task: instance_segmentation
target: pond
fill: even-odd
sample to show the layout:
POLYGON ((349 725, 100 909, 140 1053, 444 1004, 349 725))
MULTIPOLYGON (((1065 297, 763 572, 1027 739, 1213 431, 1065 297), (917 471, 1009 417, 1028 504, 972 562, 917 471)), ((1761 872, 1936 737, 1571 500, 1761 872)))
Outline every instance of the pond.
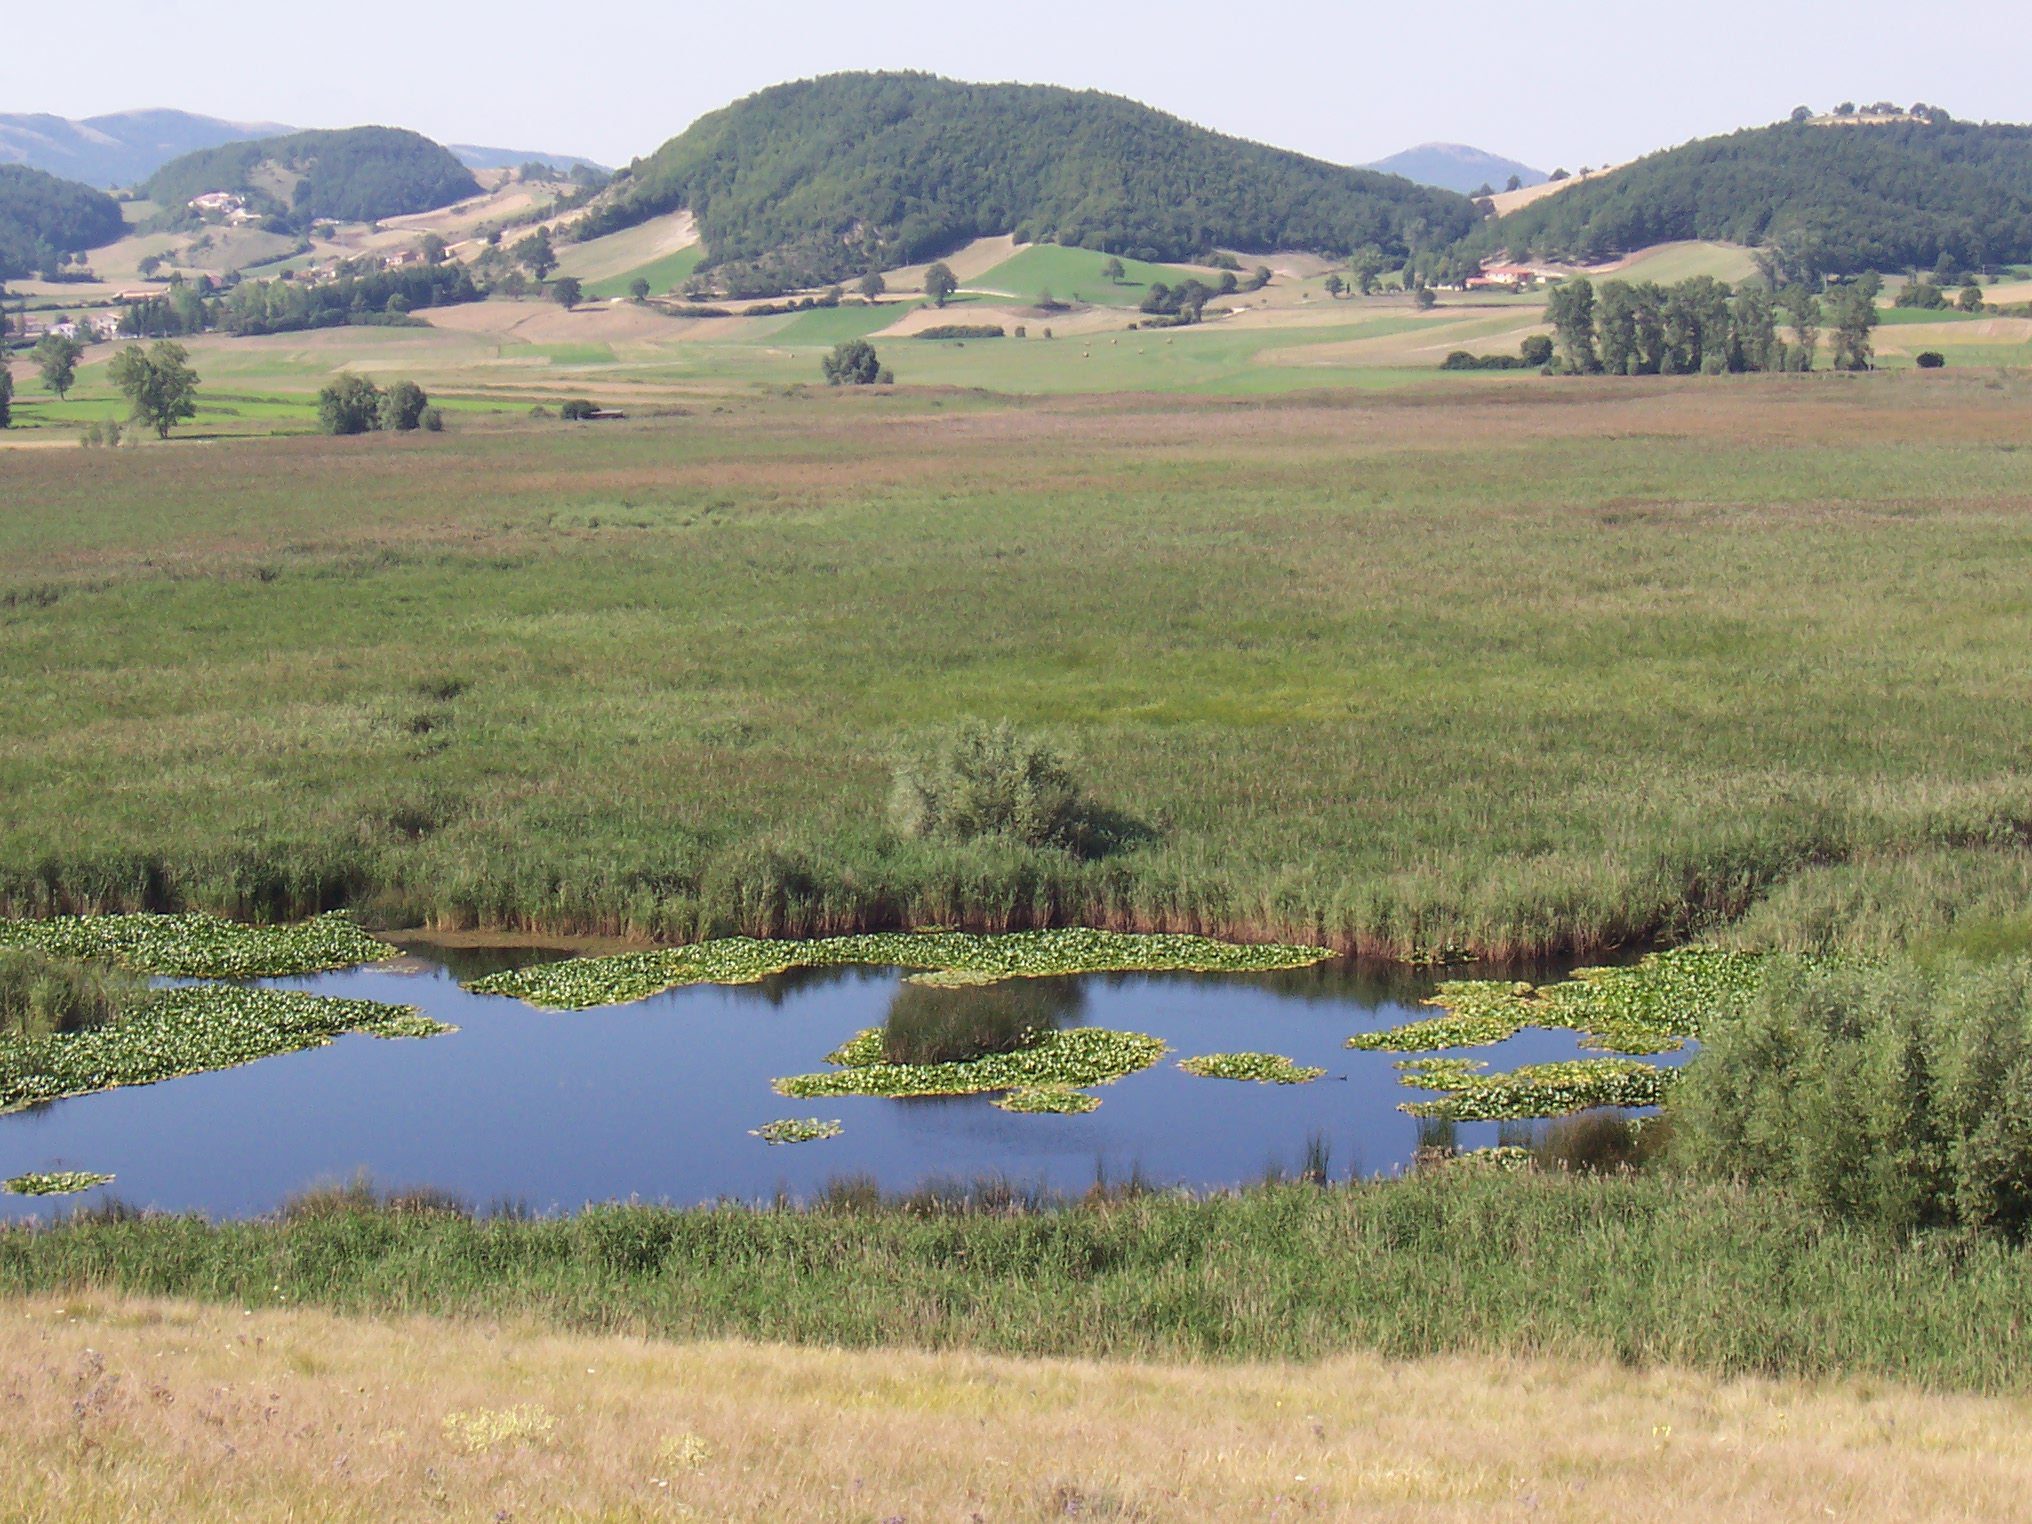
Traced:
MULTIPOLYGON (((864 1177, 888 1191, 992 1177, 1061 1194, 1131 1178, 1201 1189, 1236 1187, 1304 1166, 1309 1146, 1324 1145, 1333 1177, 1396 1173, 1410 1164, 1424 1125, 1396 1108, 1426 1094, 1400 1085, 1393 1054, 1347 1049, 1347 1037, 1432 1015, 1417 1003, 1431 982, 1338 962, 1272 975, 1090 975, 1024 982, 1060 1023, 1151 1033, 1174 1050, 1155 1066, 1094 1090, 1103 1104, 1085 1115, 1025 1115, 995 1108, 990 1098, 789 1100, 771 1091, 774 1078, 826 1069, 826 1054, 920 990, 894 969, 813 969, 743 986, 689 986, 626 1005, 562 1014, 464 990, 458 979, 557 953, 528 949, 488 954, 442 950, 334 973, 263 982, 273 987, 415 1005, 457 1032, 414 1042, 345 1034, 330 1045, 229 1069, 51 1103, 0 1117, 0 1175, 69 1169, 114 1173, 115 1183, 69 1199, 0 1196, 0 1218, 47 1217, 111 1198, 136 1206, 234 1217, 269 1212, 305 1189, 364 1176, 383 1189, 430 1185, 482 1209, 509 1204, 544 1213, 627 1197, 675 1204, 810 1196, 838 1177, 864 1177), (1274 1085, 1195 1077, 1176 1067, 1184 1056, 1261 1049, 1327 1070, 1311 1084, 1274 1085), (838 1137, 782 1147, 750 1134, 775 1119, 810 1116, 843 1124, 838 1137)), ((1473 1054, 1498 1069, 1589 1055, 1571 1031, 1532 1029, 1473 1054)), ((1452 1129, 1461 1149, 1497 1143, 1497 1123, 1452 1129)))

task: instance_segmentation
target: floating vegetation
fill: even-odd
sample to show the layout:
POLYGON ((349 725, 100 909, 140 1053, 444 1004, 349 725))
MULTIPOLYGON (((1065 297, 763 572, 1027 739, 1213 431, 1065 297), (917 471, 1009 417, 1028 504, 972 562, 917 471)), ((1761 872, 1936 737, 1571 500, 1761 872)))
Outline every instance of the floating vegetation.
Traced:
POLYGON ((77 959, 106 958, 142 974, 188 978, 261 978, 288 977, 355 966, 398 956, 398 949, 367 934, 343 914, 333 913, 292 925, 253 926, 202 913, 170 915, 131 914, 0 920, 0 945, 32 948, 52 956, 77 959))
POLYGON ((0 1192, 25 1196, 47 1196, 77 1194, 111 1182, 117 1177, 111 1174, 82 1171, 26 1172, 0 1182, 0 1192))
POLYGON ((1413 1116, 1457 1122, 1524 1120, 1558 1116, 1591 1109, 1649 1107, 1662 1103, 1677 1073, 1632 1058, 1569 1060, 1525 1066, 1509 1072, 1484 1073, 1486 1065, 1474 1059, 1436 1058, 1401 1061, 1402 1082, 1410 1087, 1445 1092, 1436 1100, 1403 1103, 1399 1109, 1413 1116))
POLYGON ((772 1121, 759 1128, 750 1130, 750 1135, 759 1137, 772 1146, 822 1140, 839 1136, 844 1128, 839 1120, 821 1120, 817 1118, 791 1118, 772 1121))
POLYGON ((1299 1066, 1286 1056, 1260 1052, 1202 1054, 1182 1060, 1177 1067, 1199 1077, 1290 1085, 1310 1082, 1325 1074, 1324 1068, 1299 1066))
POLYGON ((881 1063, 883 1059, 883 1033, 881 1028, 869 1028, 856 1033, 838 1048, 826 1055, 826 1062, 843 1067, 862 1067, 881 1063))
POLYGON ((547 1009, 574 1010, 635 1001, 684 985, 750 983, 798 968, 856 965, 890 966, 924 971, 923 983, 948 986, 1081 973, 1148 972, 1263 972, 1308 966, 1332 955, 1326 949, 1272 944, 1243 945, 1190 935, 1146 935, 1073 929, 991 935, 944 932, 867 934, 808 940, 721 939, 655 951, 552 962, 490 975, 467 986, 473 992, 511 996, 547 1009))
POLYGON ((1720 1015, 1754 994, 1763 982, 1767 956, 1706 947, 1689 947, 1651 954, 1632 965, 1578 969, 1566 981, 1544 986, 1504 981, 1454 981, 1442 984, 1427 1004, 1441 1007, 1445 1015, 1349 1039, 1349 1047, 1373 1051, 1417 1052, 1488 1045, 1504 1041, 1527 1027, 1570 1029, 1582 1033, 1582 1046, 1633 1055, 1677 1050, 1720 1015))
POLYGON ((1051 1114, 1070 1115, 1091 1112, 1101 1105, 1100 1098, 1082 1091, 1060 1086, 1037 1086, 1016 1089, 997 1097, 991 1104, 1006 1111, 1025 1114, 1051 1114))
POLYGON ((0 1040, 0 1112, 45 1101, 231 1067, 267 1057, 324 1045, 341 1033, 358 1032, 387 1037, 425 1037, 454 1030, 423 1016, 415 1007, 230 985, 207 985, 163 989, 136 1006, 114 1025, 78 1031, 0 1040))
POLYGON ((1154 1065, 1167 1051, 1165 1043, 1148 1035, 1097 1028, 1080 1028, 1048 1034, 1032 1047, 1009 1053, 998 1053, 963 1062, 919 1065, 866 1062, 832 1071, 777 1079, 773 1087, 786 1097, 809 1098, 855 1095, 896 1097, 945 1096, 1028 1089, 1074 1089, 1111 1082, 1154 1065))

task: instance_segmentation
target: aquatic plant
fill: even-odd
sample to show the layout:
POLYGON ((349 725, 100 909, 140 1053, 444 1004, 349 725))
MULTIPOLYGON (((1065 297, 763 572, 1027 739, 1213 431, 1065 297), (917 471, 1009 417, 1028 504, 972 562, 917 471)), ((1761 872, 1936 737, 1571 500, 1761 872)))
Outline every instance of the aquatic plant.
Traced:
POLYGON ((67 1033, 0 1039, 0 1112, 34 1103, 230 1067, 262 1058, 324 1045, 343 1032, 359 1032, 382 1036, 423 1037, 454 1030, 424 1017, 415 1007, 231 985, 183 986, 156 992, 113 1025, 67 1033))
POLYGON ((0 919, 0 946, 28 947, 56 957, 111 960, 139 973, 184 978, 260 978, 287 977, 355 966, 398 956, 398 949, 367 934, 342 913, 326 914, 293 925, 253 926, 202 913, 163 915, 140 913, 96 916, 65 916, 36 919, 0 919))
POLYGON ((756 1129, 751 1129, 749 1135, 759 1137, 772 1146, 822 1140, 840 1135, 844 1128, 839 1120, 821 1120, 817 1118, 787 1118, 769 1122, 756 1129))
POLYGON ((871 1063, 775 1080, 776 1092, 796 1099, 856 1095, 899 1097, 977 1094, 995 1091, 1044 1088, 1074 1089, 1111 1082, 1155 1064, 1168 1049, 1159 1039, 1142 1034, 1097 1028, 1079 1028, 1050 1034, 1030 1048, 960 1062, 920 1065, 871 1063))
POLYGON ((1662 1104, 1678 1073, 1639 1060, 1621 1057, 1562 1061, 1524 1066, 1508 1072, 1484 1073, 1486 1065, 1476 1060, 1440 1058, 1399 1061, 1404 1085, 1444 1093, 1436 1100, 1403 1103, 1398 1109, 1414 1116, 1460 1122, 1518 1120, 1557 1116, 1597 1108, 1647 1107, 1662 1104))
POLYGON ((958 1062, 1032 1046, 1078 1012, 1084 997, 1077 986, 1066 980, 1009 980, 980 985, 953 986, 906 982, 894 995, 882 1033, 881 1059, 892 1064, 928 1064, 958 1062))
POLYGON ((1326 1072, 1324 1068, 1295 1065, 1287 1056, 1258 1052, 1201 1054, 1181 1060, 1178 1068, 1200 1077, 1282 1084, 1306 1083, 1321 1077, 1326 1072))
POLYGON ((12 1177, 0 1183, 0 1192, 26 1196, 44 1196, 76 1194, 113 1181, 116 1177, 112 1174, 81 1171, 56 1171, 52 1172, 30 1172, 12 1177))
POLYGON ((826 1056, 826 1062, 843 1067, 860 1067, 883 1062, 883 1034, 881 1028, 869 1028, 858 1032, 826 1056))
POLYGON ((1032 1086, 1012 1090, 996 1098, 991 1104, 1006 1111, 1025 1114, 1083 1114, 1097 1109, 1101 1104, 1100 1098, 1082 1091, 1060 1086, 1032 1086))
POLYGON ((35 1035, 101 1026, 117 1019, 127 1005, 146 996, 149 988, 145 977, 106 961, 54 957, 35 948, 0 947, 0 1037, 35 1035))
POLYGON ((924 983, 950 985, 958 974, 967 982, 1105 972, 1262 972, 1310 966, 1332 955, 1324 948, 1271 944, 1240 944, 1181 934, 1130 934, 1087 929, 980 935, 952 932, 884 933, 804 940, 725 938, 654 951, 558 961, 492 974, 466 986, 475 993, 507 995, 547 1009, 574 1010, 635 1001, 684 985, 752 983, 796 968, 865 965, 900 967, 938 975, 924 983))
POLYGON ((1426 1003, 1443 1009, 1441 1016, 1349 1038, 1348 1047, 1372 1051, 1414 1052, 1498 1044, 1528 1027, 1571 1029, 1582 1034, 1582 1046, 1631 1055, 1677 1050, 1726 1012, 1737 1009, 1762 986, 1767 955, 1694 945, 1652 954, 1631 965, 1578 969, 1565 981, 1543 986, 1507 981, 1455 981, 1444 983, 1426 1003))

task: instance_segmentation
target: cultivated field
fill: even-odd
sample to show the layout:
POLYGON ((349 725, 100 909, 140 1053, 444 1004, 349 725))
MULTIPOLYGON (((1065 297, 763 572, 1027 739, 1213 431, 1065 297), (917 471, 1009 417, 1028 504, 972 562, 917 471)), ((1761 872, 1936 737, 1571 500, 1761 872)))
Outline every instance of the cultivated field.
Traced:
MULTIPOLYGON (((1247 402, 1120 397, 1022 403, 969 392, 727 397, 606 427, 476 418, 443 435, 15 453, 0 547, 0 859, 9 909, 190 903, 261 915, 350 903, 383 920, 658 934, 1047 919, 1283 936, 1405 956, 1464 946, 1499 953, 1608 945, 1733 917, 1803 872, 2009 844, 2032 816, 2024 765, 2028 389, 2014 377, 1953 374, 1444 386, 1247 402), (1099 800, 1138 824, 1111 857, 904 842, 884 817, 893 749, 926 728, 972 713, 1058 736, 1099 800)), ((418 330, 359 330, 315 339, 408 343, 418 330)), ((922 347, 959 365, 994 344, 922 347)))
POLYGON ((1930 1396, 1891 1386, 1724 1381, 1674 1372, 1467 1358, 1401 1363, 1354 1355, 1299 1368, 1016 1361, 958 1353, 850 1352, 725 1342, 681 1346, 412 1319, 368 1323, 307 1311, 215 1309, 168 1302, 86 1297, 11 1301, 0 1315, 0 1380, 11 1414, 0 1434, 0 1519, 94 1521, 148 1517, 376 1521, 428 1517, 781 1520, 1126 1518, 1600 1519, 1788 1521, 1811 1517, 1893 1521, 2025 1518, 2032 1469, 2018 1440, 2029 1415, 2024 1401, 1930 1396))

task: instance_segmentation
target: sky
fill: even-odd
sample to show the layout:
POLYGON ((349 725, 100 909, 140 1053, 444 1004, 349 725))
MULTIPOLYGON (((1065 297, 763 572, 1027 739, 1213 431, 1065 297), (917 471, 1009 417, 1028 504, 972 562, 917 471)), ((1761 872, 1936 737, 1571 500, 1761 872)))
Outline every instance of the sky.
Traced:
POLYGON ((1948 36, 1903 46, 1923 12, 1891 0, 1706 0, 1701 6, 1606 6, 1550 0, 1510 8, 1318 3, 1270 6, 1178 0, 1154 8, 1047 0, 990 8, 893 0, 870 6, 755 0, 743 5, 617 0, 579 6, 451 0, 345 17, 330 7, 214 0, 202 27, 184 24, 157 0, 101 0, 92 7, 92 35, 128 41, 79 49, 78 16, 63 6, 15 5, 0 40, 0 109, 80 117, 153 105, 302 127, 396 124, 444 141, 586 155, 613 165, 647 153, 705 112, 772 83, 846 69, 920 69, 967 79, 1061 84, 1119 93, 1214 128, 1343 163, 1361 163, 1425 141, 1465 142, 1548 170, 1596 165, 1845 99, 1927 101, 1968 119, 2023 120, 2032 115, 2019 49, 1966 42, 1952 19, 1948 36))

